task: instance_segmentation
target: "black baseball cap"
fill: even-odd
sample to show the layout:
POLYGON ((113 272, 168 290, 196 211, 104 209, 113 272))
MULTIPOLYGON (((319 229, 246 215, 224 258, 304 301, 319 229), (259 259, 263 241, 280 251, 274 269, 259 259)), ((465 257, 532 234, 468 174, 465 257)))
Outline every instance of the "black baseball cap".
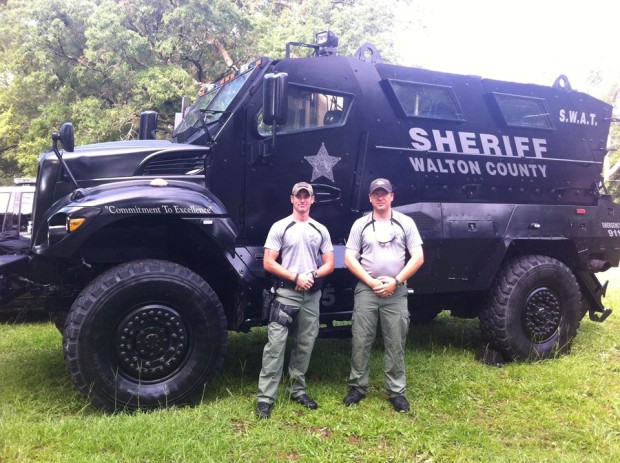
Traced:
POLYGON ((378 189, 383 189, 387 191, 388 193, 392 193, 393 191, 393 187, 390 181, 384 178, 377 178, 371 182, 369 190, 369 194, 371 194, 377 190, 378 189))

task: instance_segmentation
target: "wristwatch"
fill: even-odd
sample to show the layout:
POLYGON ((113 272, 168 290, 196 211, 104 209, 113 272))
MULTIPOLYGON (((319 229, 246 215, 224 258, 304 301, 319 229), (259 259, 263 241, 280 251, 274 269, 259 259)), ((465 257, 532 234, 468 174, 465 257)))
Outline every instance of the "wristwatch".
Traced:
POLYGON ((395 279, 396 286, 399 286, 403 283, 396 277, 394 277, 394 281, 395 279))
POLYGON ((312 271, 311 273, 313 277, 314 280, 317 280, 319 278, 318 273, 317 271, 312 271))

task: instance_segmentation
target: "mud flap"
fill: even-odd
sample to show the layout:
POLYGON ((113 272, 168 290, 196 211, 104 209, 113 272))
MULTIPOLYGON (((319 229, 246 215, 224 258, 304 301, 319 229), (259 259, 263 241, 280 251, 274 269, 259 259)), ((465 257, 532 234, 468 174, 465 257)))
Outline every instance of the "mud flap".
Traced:
POLYGON ((588 309, 590 321, 601 322, 605 321, 612 312, 612 310, 604 307, 601 299, 605 296, 608 284, 608 281, 601 285, 596 276, 591 272, 580 271, 575 273, 577 277, 584 297, 588 304, 589 310, 588 309))

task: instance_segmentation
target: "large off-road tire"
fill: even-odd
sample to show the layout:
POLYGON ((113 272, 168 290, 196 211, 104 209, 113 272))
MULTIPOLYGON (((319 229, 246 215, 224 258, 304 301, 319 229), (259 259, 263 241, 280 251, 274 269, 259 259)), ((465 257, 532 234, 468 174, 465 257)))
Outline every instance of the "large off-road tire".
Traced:
POLYGON ((580 320, 581 295, 575 276, 564 264, 552 258, 539 255, 530 255, 514 259, 504 265, 479 316, 482 333, 493 348, 499 351, 506 360, 544 359, 568 350, 576 333, 580 320))
POLYGON ((170 405, 193 403, 199 400, 206 384, 215 377, 223 362, 228 336, 226 318, 220 301, 210 286, 196 274, 186 268, 171 262, 159 260, 139 260, 120 265, 105 272, 87 286, 73 304, 66 323, 63 340, 65 363, 73 380, 81 392, 96 406, 110 411, 147 409, 170 405))

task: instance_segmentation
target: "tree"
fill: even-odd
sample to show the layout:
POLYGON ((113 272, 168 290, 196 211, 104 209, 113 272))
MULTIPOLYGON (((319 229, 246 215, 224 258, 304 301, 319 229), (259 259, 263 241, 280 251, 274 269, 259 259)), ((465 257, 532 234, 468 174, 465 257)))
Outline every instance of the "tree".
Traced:
POLYGON ((51 131, 69 119, 74 123, 77 144, 136 138, 140 111, 148 109, 159 112, 158 135, 168 137, 182 96, 195 94, 200 84, 216 79, 231 68, 236 68, 258 56, 284 57, 284 45, 290 41, 311 42, 317 32, 330 28, 340 35, 341 54, 352 54, 363 41, 373 41, 382 52, 384 59, 391 59, 392 38, 390 26, 395 19, 393 6, 403 1, 377 0, 310 1, 294 0, 14 0, 0 1, 0 166, 6 176, 35 174, 38 154, 49 147, 51 131))

